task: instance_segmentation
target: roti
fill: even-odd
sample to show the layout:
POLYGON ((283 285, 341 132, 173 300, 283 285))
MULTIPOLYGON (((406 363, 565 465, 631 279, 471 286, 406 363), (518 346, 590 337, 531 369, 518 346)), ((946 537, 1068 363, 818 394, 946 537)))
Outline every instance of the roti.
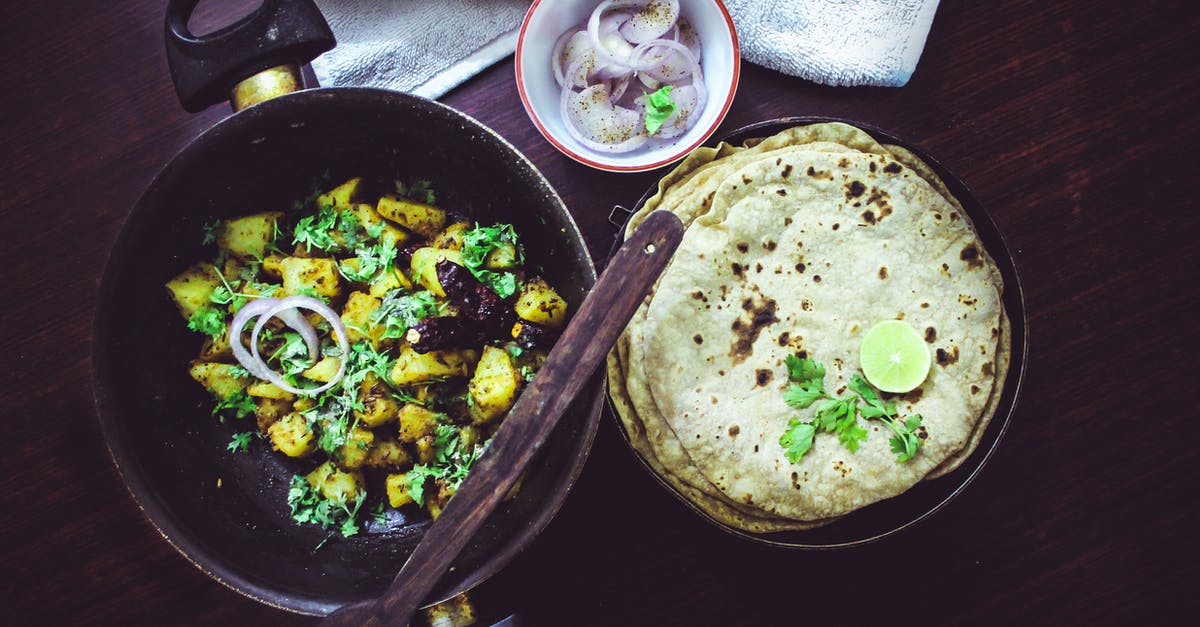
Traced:
POLYGON ((630 221, 633 229, 650 210, 672 210, 689 226, 675 259, 630 324, 608 360, 610 392, 634 449, 656 473, 700 510, 728 525, 754 532, 809 528, 903 491, 920 480, 949 472, 971 453, 995 410, 1008 361, 1007 324, 999 298, 1003 283, 961 207, 927 166, 900 147, 884 147, 853 126, 836 124, 799 127, 745 147, 723 145, 695 153, 661 183, 658 192, 630 221), (849 452, 831 435, 819 433, 811 451, 795 464, 787 460, 778 441, 795 411, 782 402, 786 378, 783 358, 801 351, 827 365, 826 389, 841 390, 857 366, 855 349, 864 329, 880 319, 903 318, 926 333, 938 361, 923 385, 897 402, 902 415, 922 414, 925 439, 915 459, 898 464, 888 444, 889 432, 876 422, 866 425, 869 435, 858 452, 849 452))

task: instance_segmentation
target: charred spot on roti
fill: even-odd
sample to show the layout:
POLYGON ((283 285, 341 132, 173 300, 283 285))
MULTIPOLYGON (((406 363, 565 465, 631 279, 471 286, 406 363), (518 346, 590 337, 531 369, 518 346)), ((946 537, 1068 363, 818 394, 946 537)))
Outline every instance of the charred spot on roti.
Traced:
POLYGON ((821 276, 819 275, 813 275, 813 282, 816 283, 820 283, 821 281, 821 276))
POLYGON ((903 394, 899 398, 908 403, 915 403, 920 400, 923 395, 923 387, 918 387, 911 391, 903 394))
POLYGON ((812 301, 807 298, 801 299, 800 306, 802 311, 811 311, 813 307, 812 301))
POLYGON ((983 261, 981 260, 979 250, 976 242, 970 242, 960 251, 960 259, 966 263, 969 269, 982 267, 983 261))
POLYGON ((693 336, 693 338, 694 342, 698 345, 699 345, 703 344, 703 336, 698 333, 693 336))
POLYGON ((861 215, 864 221, 868 224, 873 225, 877 223, 876 218, 874 212, 869 209, 864 211, 861 215))
POLYGON ((936 361, 939 365, 944 367, 956 363, 959 357, 959 350, 957 346, 951 346, 950 351, 940 348, 936 349, 936 361))
POLYGON ((850 161, 846 158, 844 157, 840 159, 839 158, 838 165, 840 168, 846 168, 850 166, 850 161))
POLYGON ((942 220, 942 216, 939 212, 934 212, 933 215, 934 219, 938 221, 942 220))
POLYGON ((745 242, 739 242, 735 245, 739 252, 743 253, 747 253, 749 249, 749 244, 745 242))
POLYGON ((832 226, 832 230, 835 231, 839 230, 840 226, 840 224, 838 223, 834 223, 832 226))
POLYGON ((813 167, 809 166, 806 171, 807 175, 813 178, 829 180, 833 180, 834 178, 832 171, 826 170, 817 170, 813 167))
POLYGON ((881 280, 886 280, 889 275, 886 266, 881 266, 878 271, 878 275, 881 280))
POLYGON ((779 321, 776 315, 778 306, 775 300, 769 298, 759 303, 751 303, 751 308, 746 311, 751 317, 745 323, 740 317, 732 323, 731 328, 736 338, 730 348, 729 355, 733 360, 735 365, 742 363, 753 354, 753 344, 758 338, 764 328, 779 321))
POLYGON ((920 304, 920 308, 925 309, 930 307, 930 304, 927 302, 923 302, 920 304))
POLYGON ((768 240, 763 243, 763 248, 769 251, 774 251, 777 247, 777 242, 773 240, 768 240))
POLYGON ((781 178, 787 179, 791 174, 793 170, 793 166, 790 164, 785 165, 781 173, 781 178))
POLYGON ((708 299, 704 292, 699 289, 691 294, 692 298, 704 302, 708 302, 708 299))
POLYGON ((917 428, 916 433, 917 437, 923 440, 928 439, 928 432, 925 426, 922 425, 917 428))
POLYGON ((790 333, 785 331, 779 335, 777 342, 782 347, 788 347, 790 338, 790 333))
POLYGON ((747 185, 752 184, 753 180, 749 177, 743 174, 741 178, 742 178, 742 182, 747 185))
POLYGON ((893 162, 884 166, 883 171, 889 174, 895 174, 899 173, 903 170, 903 166, 897 162, 893 162))
POLYGON ((969 307, 973 307, 978 301, 978 299, 966 294, 958 294, 958 301, 965 306, 969 307))
POLYGON ((740 277, 744 277, 744 268, 741 264, 736 262, 731 262, 731 269, 734 275, 740 277))
POLYGON ((975 384, 971 384, 970 387, 970 393, 973 395, 978 394, 980 390, 979 386, 975 384))
POLYGON ((769 369, 757 369, 755 378, 757 386, 762 387, 768 385, 773 378, 773 371, 769 369))
POLYGON ((736 437, 740 432, 740 427, 737 425, 731 425, 728 429, 728 433, 731 438, 736 437))
POLYGON ((931 343, 935 342, 937 337, 937 333, 935 327, 930 326, 925 329, 924 339, 927 343, 931 343))
POLYGON ((846 185, 845 196, 848 201, 858 197, 865 193, 867 188, 861 181, 855 180, 846 185))
POLYGON ((957 212, 951 212, 949 215, 951 222, 959 220, 959 216, 957 212))
POLYGON ((869 167, 869 171, 873 173, 876 171, 876 163, 873 161, 871 161, 868 166, 869 167))
POLYGON ((805 271, 806 267, 807 266, 803 263, 797 263, 794 267, 797 272, 802 273, 805 271))
POLYGON ((784 218, 784 223, 785 227, 789 226, 793 223, 793 219, 789 216, 784 218))
POLYGON ((787 190, 783 188, 778 188, 775 193, 780 196, 787 196, 787 190))
POLYGON ((760 263, 756 263, 756 273, 761 273, 763 270, 763 265, 760 263))
POLYGON ((981 367, 981 372, 984 376, 989 377, 993 376, 995 372, 995 368, 993 362, 984 362, 981 367))
POLYGON ((852 471, 842 460, 835 460, 833 463, 834 470, 838 472, 843 478, 852 471))

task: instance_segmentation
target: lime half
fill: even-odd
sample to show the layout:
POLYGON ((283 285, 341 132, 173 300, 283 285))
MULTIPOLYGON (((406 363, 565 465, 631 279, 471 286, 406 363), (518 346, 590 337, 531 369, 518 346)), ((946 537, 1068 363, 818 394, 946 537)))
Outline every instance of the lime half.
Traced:
POLYGON ((916 329, 902 320, 887 320, 877 324, 866 333, 860 346, 860 364, 867 381, 884 392, 903 393, 915 389, 926 379, 931 363, 931 356, 925 342, 916 329))

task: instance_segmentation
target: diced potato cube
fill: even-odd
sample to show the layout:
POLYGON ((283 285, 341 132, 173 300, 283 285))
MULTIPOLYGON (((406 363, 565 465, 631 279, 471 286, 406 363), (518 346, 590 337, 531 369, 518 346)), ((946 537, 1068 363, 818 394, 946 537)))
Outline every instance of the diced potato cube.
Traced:
POLYGON ((365 462, 367 466, 379 468, 406 468, 411 466, 412 460, 410 456, 400 443, 395 440, 377 437, 375 445, 369 451, 365 462))
POLYGON ((284 390, 273 383, 266 381, 259 380, 250 384, 246 389, 248 395, 254 397, 289 401, 293 401, 296 396, 292 393, 284 390))
POLYGON ((443 259, 448 260, 459 265, 464 265, 461 251, 428 247, 423 247, 413 252, 411 260, 411 268, 413 280, 420 284, 440 298, 445 298, 446 294, 437 277, 436 264, 443 259))
POLYGON ((491 270, 511 270, 517 268, 520 264, 520 257, 518 249, 516 245, 509 242, 499 242, 493 250, 489 253, 484 262, 485 268, 491 270))
POLYGON ((314 398, 310 396, 299 396, 293 403, 293 408, 298 412, 304 412, 316 407, 316 402, 314 398))
POLYGON ((560 328, 566 320, 567 304, 552 287, 541 278, 534 278, 526 283, 514 307, 516 314, 523 319, 552 328, 560 328))
POLYGON ((357 419, 368 427, 375 428, 396 420, 401 408, 400 404, 378 380, 373 373, 367 373, 362 381, 358 398, 363 408, 354 410, 354 415, 357 419))
POLYGON ((257 425, 261 433, 266 433, 271 425, 292 411, 292 403, 287 400, 268 398, 258 398, 256 402, 256 408, 255 412, 257 425))
POLYGON ((299 295, 308 290, 314 290, 318 295, 328 298, 336 298, 341 292, 340 278, 335 260, 327 258, 303 258, 294 256, 284 258, 280 261, 280 265, 283 278, 283 291, 287 296, 299 295))
POLYGON ((377 212, 382 216, 427 239, 433 239, 442 230, 446 220, 446 212, 435 206, 413 200, 392 195, 384 195, 379 200, 376 206, 377 212))
POLYGON ((474 375, 468 384, 468 390, 471 400, 470 411, 474 424, 482 424, 492 421, 506 413, 514 404, 520 378, 506 350, 492 346, 485 346, 474 375))
POLYGON ((311 380, 323 383, 327 383, 332 380, 341 366, 341 358, 332 356, 326 356, 320 360, 315 364, 302 372, 303 376, 311 380))
POLYGON ((385 481, 386 489, 389 505, 395 509, 408 504, 414 503, 414 499, 410 496, 407 473, 403 474, 389 474, 385 481))
POLYGON ((319 491, 324 498, 338 502, 347 503, 353 502, 364 488, 363 476, 358 472, 348 472, 340 469, 331 462, 327 461, 319 466, 307 475, 306 479, 310 486, 319 491))
POLYGON ((224 399, 243 390, 251 383, 251 379, 240 375, 241 368, 231 364, 208 362, 195 360, 190 363, 189 373, 193 379, 205 387, 211 394, 220 399, 224 399))
POLYGON ((313 452, 314 448, 314 434, 305 417, 298 412, 292 412, 279 419, 268 427, 267 434, 275 449, 290 457, 303 457, 313 452))
POLYGON ((381 300, 388 292, 401 287, 410 291, 414 285, 403 272, 396 268, 392 268, 379 274, 371 283, 369 287, 369 291, 370 295, 381 300))
POLYGON ((271 254, 264 257, 261 269, 264 273, 275 278, 281 279, 283 275, 282 264, 282 260, 286 257, 276 254, 271 254))
POLYGON ((435 520, 438 518, 456 491, 456 489, 451 488, 441 481, 437 481, 435 485, 437 489, 433 492, 427 489, 425 506, 435 520))
POLYGON ((346 443, 337 449, 337 458, 340 466, 347 469, 357 469, 363 466, 367 459, 375 439, 374 433, 360 427, 354 427, 348 434, 346 443))
POLYGON ((399 429, 399 440, 408 443, 414 443, 422 438, 434 435, 438 423, 437 414, 429 409, 408 402, 400 410, 398 415, 399 429))
POLYGON ((431 241, 431 247, 442 249, 461 250, 463 246, 462 237, 463 233, 471 229, 472 225, 468 222, 456 222, 449 225, 431 241))
POLYGON ((434 435, 427 435, 419 439, 414 443, 417 454, 418 463, 427 464, 433 463, 437 455, 437 449, 435 445, 435 439, 434 435))
POLYGON ((411 238, 407 232, 384 219, 371 204, 364 203, 355 203, 353 213, 362 227, 370 233, 378 229, 382 229, 378 238, 382 242, 390 241, 399 249, 411 238))
POLYGON ((355 198, 362 181, 361 177, 357 177, 349 180, 326 193, 318 196, 317 201, 318 208, 322 208, 326 206, 331 206, 336 209, 346 209, 351 208, 353 199, 355 198))
POLYGON ((452 351, 444 350, 430 351, 424 354, 418 353, 406 345, 401 348, 389 376, 391 384, 401 386, 438 380, 448 377, 467 376, 469 365, 475 361, 476 352, 470 350, 452 351))
POLYGON ((179 311, 185 319, 189 319, 197 310, 211 304, 209 297, 216 288, 222 285, 221 279, 215 268, 210 263, 200 262, 191 266, 167 282, 166 286, 172 296, 179 311))
POLYGON ((454 597, 442 603, 430 607, 425 610, 426 619, 430 625, 443 626, 464 626, 476 624, 475 610, 467 596, 463 594, 454 597))
POLYGON ((204 361, 224 361, 233 359, 232 350, 228 340, 228 327, 226 327, 225 332, 219 337, 206 336, 200 352, 199 358, 204 361))
POLYGON ((238 257, 245 259, 262 259, 268 248, 274 241, 278 222, 283 216, 283 212, 263 212, 226 221, 223 228, 217 238, 218 247, 238 257))
POLYGON ((375 317, 381 304, 381 300, 363 292, 355 291, 350 294, 343 308, 341 318, 346 327, 348 339, 352 344, 364 339, 368 340, 372 346, 377 349, 383 335, 386 330, 386 326, 375 322, 375 317))

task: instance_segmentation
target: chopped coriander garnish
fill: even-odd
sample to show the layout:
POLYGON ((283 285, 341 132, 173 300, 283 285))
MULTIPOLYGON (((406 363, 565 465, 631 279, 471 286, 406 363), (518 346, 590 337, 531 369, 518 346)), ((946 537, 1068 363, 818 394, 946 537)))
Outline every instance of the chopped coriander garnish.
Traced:
POLYGON ((797 418, 789 419, 788 427, 780 439, 780 444, 790 462, 797 463, 812 447, 815 434, 821 432, 835 434, 842 445, 854 453, 867 438, 869 432, 857 421, 860 415, 866 419, 877 419, 885 423, 895 434, 890 442, 898 463, 906 462, 915 455, 921 441, 919 434, 921 417, 917 414, 901 422, 897 417, 895 403, 883 402, 873 388, 856 372, 847 386, 854 394, 832 399, 823 388, 824 366, 810 359, 789 355, 785 360, 791 383, 785 391, 784 400, 791 407, 798 410, 810 407, 819 400, 823 400, 815 409, 812 420, 804 422, 797 418), (861 398, 865 406, 858 404, 861 398))
POLYGON ((510 272, 489 270, 484 267, 490 254, 503 246, 511 246, 514 251, 514 263, 521 264, 524 260, 524 251, 511 224, 497 224, 489 227, 477 227, 463 233, 462 239, 463 245, 462 249, 464 264, 476 278, 502 297, 507 298, 517 291, 516 275, 510 272))
POLYGON ((223 229, 223 223, 219 218, 211 223, 208 223, 203 226, 204 235, 202 241, 202 245, 206 245, 214 243, 220 233, 223 229))
POLYGON ((414 326, 421 320, 440 315, 443 311, 444 307, 431 292, 423 291, 409 294, 401 287, 388 292, 383 299, 381 305, 375 314, 373 322, 386 325, 382 339, 403 338, 408 329, 414 326))
POLYGON ((188 328, 194 331, 206 334, 215 339, 220 338, 226 331, 226 325, 225 320, 226 312, 222 309, 208 306, 204 306, 195 311, 189 318, 188 324, 188 328))
POLYGON ((288 493, 288 502, 291 508, 291 516, 296 522, 317 524, 326 530, 338 529, 344 537, 349 537, 359 532, 355 519, 366 497, 366 493, 361 491, 353 503, 328 499, 321 495, 319 491, 312 487, 302 475, 294 475, 288 493))
POLYGON ((436 197, 431 185, 430 181, 421 179, 413 180, 406 186, 401 180, 395 180, 395 188, 398 195, 429 204, 436 204, 436 197))
POLYGON ((230 442, 227 446, 227 450, 234 452, 247 452, 253 432, 248 431, 246 432, 234 434, 230 442))
POLYGON ((257 406, 253 398, 248 395, 245 390, 240 390, 218 401, 212 412, 215 415, 219 414, 225 410, 232 410, 236 418, 240 419, 255 413, 257 406))
POLYGON ((660 129, 662 125, 676 110, 676 105, 672 99, 670 93, 672 89, 672 85, 665 85, 656 91, 646 95, 645 127, 648 134, 653 135, 660 129))

